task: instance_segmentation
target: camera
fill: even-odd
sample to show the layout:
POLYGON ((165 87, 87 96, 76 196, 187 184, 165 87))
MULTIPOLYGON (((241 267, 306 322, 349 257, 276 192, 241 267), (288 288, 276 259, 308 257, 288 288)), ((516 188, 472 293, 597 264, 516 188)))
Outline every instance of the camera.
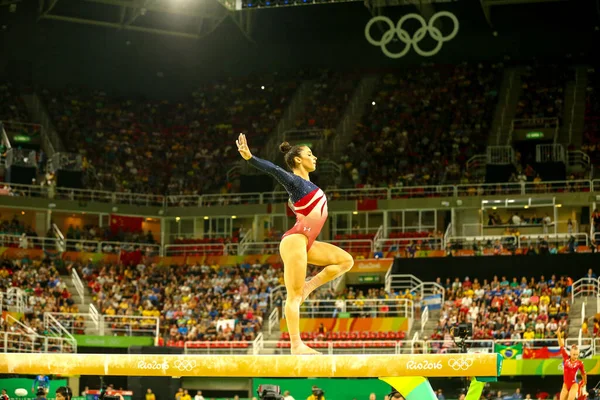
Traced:
POLYGON ((46 389, 43 387, 38 387, 36 390, 36 396, 46 397, 46 389))
POLYGON ((393 387, 391 387, 391 391, 388 395, 388 398, 391 400, 393 399, 398 400, 403 400, 404 398, 398 390, 397 390, 393 387))
POLYGON ((472 324, 466 323, 462 323, 457 326, 455 336, 463 340, 467 339, 472 338, 473 334, 473 329, 472 324))
POLYGON ((259 385, 257 391, 258 397, 262 400, 281 400, 284 398, 281 394, 281 388, 276 385, 259 385))

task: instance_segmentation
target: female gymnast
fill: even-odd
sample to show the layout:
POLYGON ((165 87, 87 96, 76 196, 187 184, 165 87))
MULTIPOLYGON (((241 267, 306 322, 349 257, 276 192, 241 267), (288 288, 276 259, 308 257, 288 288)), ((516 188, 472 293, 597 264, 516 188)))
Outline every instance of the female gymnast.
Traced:
POLYGON ((272 176, 283 186, 290 196, 290 208, 296 213, 296 224, 283 235, 280 245, 280 254, 284 264, 284 278, 287 291, 285 314, 290 336, 292 354, 320 354, 303 343, 300 336, 299 319, 299 309, 301 304, 314 290, 350 270, 354 263, 352 256, 344 250, 333 245, 316 240, 327 218, 328 213, 326 196, 320 188, 310 181, 309 173, 315 171, 317 159, 308 146, 292 146, 286 142, 280 144, 280 150, 285 154, 284 159, 292 173, 286 171, 270 162, 253 156, 249 149, 245 135, 241 134, 236 142, 240 155, 254 167, 272 176), (306 283, 307 264, 326 267, 306 283))
POLYGON ((567 352, 564 346, 564 341, 560 329, 556 331, 557 337, 563 359, 564 382, 560 394, 560 400, 577 400, 578 398, 585 398, 585 395, 582 397, 581 389, 586 385, 587 377, 583 363, 579 358, 579 350, 576 344, 570 347, 570 353, 567 352), (582 379, 581 383, 577 383, 577 371, 579 371, 582 379))

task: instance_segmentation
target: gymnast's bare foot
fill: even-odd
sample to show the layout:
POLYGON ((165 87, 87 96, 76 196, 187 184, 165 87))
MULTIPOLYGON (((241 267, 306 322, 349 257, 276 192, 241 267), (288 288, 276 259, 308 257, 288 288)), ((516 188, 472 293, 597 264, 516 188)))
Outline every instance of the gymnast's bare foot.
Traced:
POLYGON ((301 343, 296 346, 291 347, 291 354, 294 355, 320 355, 321 353, 311 348, 305 344, 301 343))

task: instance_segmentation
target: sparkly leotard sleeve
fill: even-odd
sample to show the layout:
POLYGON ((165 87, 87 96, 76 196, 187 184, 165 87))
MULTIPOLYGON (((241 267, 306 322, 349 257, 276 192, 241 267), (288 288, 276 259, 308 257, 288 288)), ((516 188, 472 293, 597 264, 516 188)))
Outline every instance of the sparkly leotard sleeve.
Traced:
POLYGON ((327 218, 328 213, 327 204, 327 198, 321 189, 313 183, 283 169, 268 161, 253 156, 248 162, 256 168, 274 177, 284 188, 290 197, 290 207, 296 215, 296 224, 282 236, 284 237, 294 234, 301 234, 307 237, 308 241, 307 246, 307 252, 318 236, 327 218))

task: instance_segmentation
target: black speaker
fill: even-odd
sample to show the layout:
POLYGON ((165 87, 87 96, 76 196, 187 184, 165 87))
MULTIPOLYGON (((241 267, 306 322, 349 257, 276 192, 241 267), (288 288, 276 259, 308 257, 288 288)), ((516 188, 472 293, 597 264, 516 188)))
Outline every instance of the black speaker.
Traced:
POLYGON ((6 181, 10 183, 18 184, 32 185, 32 180, 37 178, 37 167, 21 166, 13 165, 6 170, 6 181))
POLYGON ((590 207, 588 206, 583 206, 582 209, 580 219, 580 224, 583 225, 589 225, 590 223, 590 207))
POLYGON ((56 175, 57 183, 57 187, 62 187, 78 189, 83 189, 83 175, 82 171, 78 171, 58 170, 56 175))

